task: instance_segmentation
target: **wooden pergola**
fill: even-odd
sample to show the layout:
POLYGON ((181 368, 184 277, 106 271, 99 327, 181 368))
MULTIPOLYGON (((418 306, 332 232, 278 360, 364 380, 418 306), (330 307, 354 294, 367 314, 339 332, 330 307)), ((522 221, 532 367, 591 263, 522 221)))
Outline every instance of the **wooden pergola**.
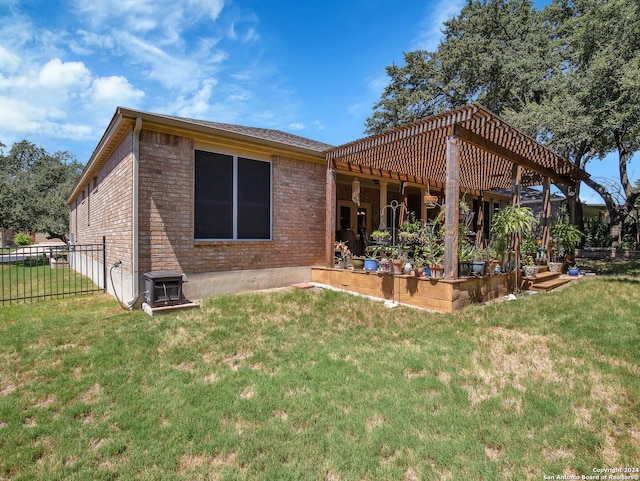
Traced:
POLYGON ((573 187, 587 174, 567 160, 519 131, 479 104, 474 103, 445 113, 427 118, 331 149, 326 152, 327 166, 327 199, 334 201, 328 205, 327 217, 328 235, 332 241, 327 251, 328 259, 333 257, 333 221, 335 214, 335 183, 334 172, 368 175, 401 182, 444 188, 446 201, 445 224, 445 278, 457 279, 458 225, 459 217, 458 200, 462 191, 482 198, 484 192, 502 189, 511 189, 513 203, 519 203, 519 187, 542 185, 544 202, 543 231, 543 244, 548 247, 550 224, 550 183, 563 184, 573 187))

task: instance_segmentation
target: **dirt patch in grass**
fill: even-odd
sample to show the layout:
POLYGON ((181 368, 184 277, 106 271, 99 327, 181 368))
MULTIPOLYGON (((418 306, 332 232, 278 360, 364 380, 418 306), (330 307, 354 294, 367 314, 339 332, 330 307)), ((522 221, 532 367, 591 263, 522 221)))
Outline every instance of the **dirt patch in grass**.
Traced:
POLYGON ((247 351, 241 351, 225 358, 224 357, 224 361, 229 367, 232 371, 236 371, 243 366, 244 362, 252 357, 254 353, 247 351))
POLYGON ((381 426, 385 424, 385 418, 381 415, 377 414, 367 419, 365 423, 367 431, 371 432, 376 428, 381 426))
POLYGON ((84 402, 88 404, 92 404, 96 403, 100 401, 102 397, 102 387, 98 383, 94 383, 92 387, 87 391, 81 395, 79 399, 84 402))
POLYGON ((179 470, 182 475, 188 475, 193 479, 219 480, 220 476, 218 472, 226 468, 231 468, 240 469, 240 464, 234 451, 230 453, 218 453, 214 455, 204 454, 186 454, 181 457, 179 463, 180 467, 179 470), (206 475, 198 473, 206 470, 206 475))
POLYGON ((419 472, 416 468, 412 467, 409 467, 406 471, 403 478, 403 481, 420 481, 421 479, 419 472))
POLYGON ((12 393, 16 390, 16 386, 12 381, 8 379, 3 377, 4 378, 0 378, 0 396, 4 397, 9 395, 12 393))
POLYGON ((551 382, 559 382, 560 378, 555 370, 548 343, 547 337, 503 328, 493 328, 480 343, 482 348, 472 355, 472 370, 464 370, 460 373, 465 377, 472 376, 476 377, 482 382, 474 385, 465 384, 463 387, 469 392, 471 403, 475 405, 491 397, 500 395, 508 385, 523 393, 526 389, 524 379, 551 382))

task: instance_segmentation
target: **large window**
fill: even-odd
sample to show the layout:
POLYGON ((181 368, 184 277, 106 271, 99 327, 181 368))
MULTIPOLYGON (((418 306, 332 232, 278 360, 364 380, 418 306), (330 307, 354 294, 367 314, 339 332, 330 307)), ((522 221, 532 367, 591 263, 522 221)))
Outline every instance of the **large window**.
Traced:
POLYGON ((195 198, 194 239, 209 239, 266 240, 271 239, 271 220, 272 214, 271 197, 271 163, 235 156, 197 150, 195 150, 195 198))

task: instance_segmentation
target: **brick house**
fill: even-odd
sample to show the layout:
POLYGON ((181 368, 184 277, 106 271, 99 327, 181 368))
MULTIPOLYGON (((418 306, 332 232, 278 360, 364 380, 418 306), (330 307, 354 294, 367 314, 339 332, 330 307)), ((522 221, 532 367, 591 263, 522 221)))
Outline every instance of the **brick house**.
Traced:
MULTIPOLYGON (((185 296, 196 299, 209 295, 289 285, 314 279, 314 274, 333 266, 334 240, 349 240, 349 247, 362 254, 360 231, 371 232, 381 226, 396 228, 399 223, 388 207, 400 203, 424 222, 435 213, 427 211, 426 198, 436 196, 444 210, 444 281, 455 291, 442 309, 459 308, 484 290, 466 286, 458 282, 458 244, 458 224, 464 220, 475 233, 477 243, 487 242, 492 212, 508 203, 519 204, 522 188, 542 185, 542 243, 547 246, 551 219, 550 182, 574 186, 585 174, 580 169, 509 125, 480 105, 473 104, 336 147, 279 131, 182 118, 118 108, 68 201, 70 212, 70 237, 74 243, 97 243, 106 237, 107 267, 119 263, 118 274, 109 277, 108 290, 125 301, 139 296, 143 273, 171 270, 186 275, 185 296), (463 197, 475 217, 461 220, 458 204, 463 197)), ((507 277, 503 286, 514 283, 507 277)))
POLYGON ((121 260, 121 265, 107 283, 108 291, 125 301, 136 297, 141 291, 141 276, 147 272, 170 270, 186 274, 188 282, 183 286, 187 297, 200 298, 206 295, 288 285, 310 279, 310 266, 324 263, 326 252, 326 165, 324 152, 332 146, 279 131, 188 119, 118 108, 67 203, 70 208, 70 237, 75 244, 97 243, 106 237, 108 267, 121 260))

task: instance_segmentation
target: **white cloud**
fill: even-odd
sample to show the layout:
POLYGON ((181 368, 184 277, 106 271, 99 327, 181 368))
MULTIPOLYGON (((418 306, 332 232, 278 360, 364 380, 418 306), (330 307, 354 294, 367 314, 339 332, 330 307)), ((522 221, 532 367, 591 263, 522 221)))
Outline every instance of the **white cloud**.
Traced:
POLYGON ((16 72, 20 64, 20 59, 18 56, 7 50, 0 45, 0 72, 4 72, 10 74, 16 72))
POLYGON ((109 25, 119 24, 122 30, 145 34, 154 33, 156 40, 162 44, 167 45, 179 40, 182 31, 201 20, 217 20, 224 6, 224 0, 111 0, 107 2, 92 0, 75 0, 76 11, 96 29, 109 25))
POLYGON ((304 130, 305 128, 305 127, 304 123, 300 122, 293 122, 288 125, 288 129, 296 131, 300 130, 304 130))
POLYGON ((92 99, 103 104, 109 106, 118 105, 135 106, 144 97, 145 93, 141 90, 135 89, 125 77, 119 76, 111 76, 109 77, 102 77, 94 79, 92 83, 92 99))
POLYGON ((414 41, 413 50, 419 49, 433 51, 437 49, 439 43, 443 38, 442 30, 444 22, 452 18, 457 15, 465 4, 467 0, 439 0, 439 2, 430 7, 429 13, 421 23, 421 33, 414 41))
POLYGON ((125 77, 119 76, 100 77, 93 75, 87 66, 82 62, 65 62, 57 57, 41 65, 23 62, 14 74, 0 79, 0 129, 5 143, 29 136, 47 136, 71 140, 90 139, 98 136, 105 112, 112 113, 116 104, 137 104, 145 92, 133 87, 125 77))
POLYGON ((138 64, 140 68, 140 73, 157 82, 165 88, 186 92, 192 91, 197 88, 201 79, 208 78, 227 57, 225 53, 220 51, 213 51, 203 52, 199 50, 188 55, 178 53, 174 55, 152 43, 141 38, 122 32, 120 34, 122 45, 127 51, 129 61, 138 64))
POLYGON ((90 75, 89 71, 82 62, 69 62, 63 63, 60 59, 56 58, 45 64, 40 71, 38 78, 39 84, 45 88, 59 90, 82 89, 88 85, 90 75))
POLYGON ((84 56, 90 56, 94 50, 109 51, 114 51, 115 47, 115 43, 113 37, 109 34, 98 34, 81 29, 75 32, 74 37, 68 44, 71 51, 76 54, 84 56))

